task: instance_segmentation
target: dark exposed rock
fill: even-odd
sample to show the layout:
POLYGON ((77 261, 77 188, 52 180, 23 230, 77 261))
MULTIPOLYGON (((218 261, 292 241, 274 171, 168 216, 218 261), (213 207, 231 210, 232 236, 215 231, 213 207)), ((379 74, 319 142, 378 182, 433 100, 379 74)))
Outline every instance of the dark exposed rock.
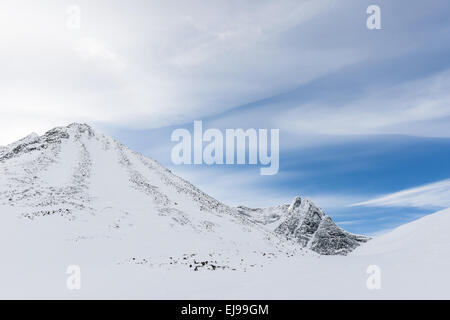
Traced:
POLYGON ((367 242, 370 238, 364 236, 351 234, 345 231, 336 225, 329 216, 328 216, 310 200, 296 197, 290 205, 284 205, 275 207, 260 209, 254 209, 243 207, 238 207, 238 212, 248 217, 255 222, 264 225, 275 233, 283 236, 288 239, 296 242, 301 246, 312 250, 320 254, 327 255, 345 255, 352 251, 362 243, 367 242))

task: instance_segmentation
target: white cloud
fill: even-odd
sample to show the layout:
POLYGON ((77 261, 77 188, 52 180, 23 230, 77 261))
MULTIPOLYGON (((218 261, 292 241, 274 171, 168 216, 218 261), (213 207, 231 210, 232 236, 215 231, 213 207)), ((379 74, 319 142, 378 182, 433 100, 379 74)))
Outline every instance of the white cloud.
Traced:
POLYGON ((305 104, 288 110, 277 117, 276 122, 280 128, 297 134, 344 135, 391 134, 404 134, 426 136, 443 136, 450 137, 450 129, 449 125, 445 131, 440 127, 434 128, 432 124, 434 121, 439 122, 446 117, 450 117, 450 70, 430 77, 406 83, 385 89, 377 88, 370 90, 364 98, 342 104, 329 102, 318 102, 305 104))
POLYGON ((348 12, 334 0, 301 1, 293 0, 279 2, 267 0, 251 2, 233 1, 212 2, 208 1, 136 1, 131 5, 126 1, 92 1, 80 0, 75 3, 81 10, 81 29, 73 30, 66 27, 67 3, 49 0, 38 3, 23 0, 11 1, 5 0, 0 3, 0 93, 0 124, 4 130, 0 140, 0 144, 8 143, 32 131, 76 121, 146 129, 187 122, 286 91, 345 66, 355 63, 365 58, 369 49, 362 49, 345 42, 325 41, 323 28, 333 22, 337 8, 342 15, 348 12), (293 33, 292 27, 302 26, 293 33))
MULTIPOLYGON (((76 121, 146 129, 188 122, 241 105, 285 92, 346 66, 352 65, 374 56, 394 56, 401 50, 413 50, 423 44, 419 39, 411 40, 411 32, 382 40, 387 47, 380 52, 377 42, 367 34, 364 21, 365 5, 355 1, 343 4, 335 0, 238 1, 135 1, 131 4, 125 0, 95 1, 79 0, 74 3, 81 9, 80 30, 66 28, 67 3, 54 0, 2 0, 0 4, 0 123, 2 130, 0 144, 11 142, 29 133, 76 121)), ((442 87, 424 82, 424 91, 418 85, 407 90, 393 91, 396 98, 369 93, 368 97, 351 105, 340 106, 316 103, 302 106, 279 116, 276 127, 301 133, 346 134, 404 132, 426 132, 431 136, 437 130, 421 123, 408 126, 414 121, 432 120, 448 115, 448 77, 443 77, 442 87)), ((440 131, 447 134, 447 126, 440 124, 440 131)))
POLYGON ((291 0, 282 2, 266 1, 251 2, 231 1, 216 2, 204 1, 137 1, 132 4, 126 1, 77 1, 76 5, 81 9, 80 30, 72 30, 66 27, 67 7, 62 1, 5 1, 0 2, 0 125, 2 129, 0 144, 9 143, 31 132, 74 121, 81 121, 139 128, 151 128, 186 122, 280 92, 305 82, 354 61, 356 54, 344 48, 330 48, 336 53, 340 52, 340 59, 324 59, 329 55, 312 42, 303 44, 308 50, 294 51, 292 47, 277 45, 278 41, 293 27, 305 23, 330 9, 335 0, 305 1, 291 0))
POLYGON ((357 203, 352 206, 393 207, 406 207, 429 208, 446 208, 450 207, 450 179, 445 180, 397 192, 371 200, 357 203))
POLYGON ((80 39, 75 49, 80 55, 83 59, 88 60, 93 60, 99 63, 107 63, 114 67, 122 70, 125 66, 124 62, 104 43, 94 38, 87 37, 80 39))

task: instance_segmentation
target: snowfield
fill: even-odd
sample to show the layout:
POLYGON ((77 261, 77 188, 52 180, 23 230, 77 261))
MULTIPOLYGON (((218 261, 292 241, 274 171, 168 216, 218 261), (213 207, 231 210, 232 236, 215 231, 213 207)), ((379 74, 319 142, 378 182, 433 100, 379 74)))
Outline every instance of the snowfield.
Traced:
POLYGON ((297 198, 290 204, 267 209, 232 208, 212 198, 152 160, 132 151, 109 137, 96 133, 89 126, 74 124, 67 127, 56 128, 41 136, 31 135, 12 145, 0 148, 0 299, 22 298, 201 299, 335 299, 450 298, 450 209, 439 212, 403 226, 387 234, 374 239, 348 233, 336 226, 332 220, 309 200, 297 198), (381 290, 369 290, 365 284, 369 276, 366 271, 369 265, 377 265, 381 271, 381 290), (67 268, 73 265, 79 266, 81 273, 81 289, 69 290, 67 268))

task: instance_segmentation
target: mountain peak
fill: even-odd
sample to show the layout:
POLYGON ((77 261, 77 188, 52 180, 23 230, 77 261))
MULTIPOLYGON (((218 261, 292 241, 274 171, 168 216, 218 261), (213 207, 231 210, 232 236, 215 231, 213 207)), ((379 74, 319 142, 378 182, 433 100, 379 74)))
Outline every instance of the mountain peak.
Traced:
POLYGON ((65 127, 57 127, 50 130, 46 132, 43 136, 45 142, 51 143, 55 142, 59 142, 63 139, 68 139, 72 137, 78 139, 84 134, 86 134, 90 137, 95 136, 96 134, 93 128, 87 124, 77 123, 72 123, 65 127))
POLYGON ((95 132, 93 128, 87 124, 83 123, 72 123, 65 127, 68 133, 72 133, 79 134, 87 133, 91 136, 95 136, 95 132))
POLYGON ((315 205, 310 199, 306 198, 302 198, 298 196, 294 198, 289 206, 287 211, 291 214, 296 213, 302 213, 300 214, 308 213, 311 211, 318 212, 316 211, 321 211, 320 209, 315 206, 315 205))
POLYGON ((75 122, 70 124, 66 127, 69 129, 74 129, 82 131, 90 130, 93 131, 92 127, 89 125, 85 123, 77 123, 75 122))
POLYGON ((300 207, 302 203, 302 199, 298 196, 294 198, 290 205, 288 209, 288 212, 293 212, 296 208, 300 207))
POLYGON ((65 127, 56 127, 46 132, 44 135, 40 136, 35 133, 29 135, 5 147, 0 148, 0 161, 16 157, 22 154, 31 152, 37 150, 44 150, 51 146, 54 146, 62 143, 62 141, 72 138, 78 140, 83 137, 93 137, 97 135, 94 130, 90 125, 79 123, 72 123, 65 127))

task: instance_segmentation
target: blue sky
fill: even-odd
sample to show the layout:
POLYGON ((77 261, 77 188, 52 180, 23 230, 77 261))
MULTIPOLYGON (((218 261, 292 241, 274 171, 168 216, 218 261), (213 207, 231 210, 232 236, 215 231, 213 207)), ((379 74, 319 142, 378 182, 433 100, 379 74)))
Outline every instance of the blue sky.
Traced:
POLYGON ((68 2, 46 0, 37 5, 29 0, 3 1, 0 5, 0 34, 0 62, 2 69, 0 76, 0 123, 4 129, 0 144, 7 144, 33 131, 41 133, 52 127, 74 122, 86 122, 111 135, 136 150, 157 160, 220 200, 233 205, 266 206, 289 202, 296 195, 311 198, 343 227, 352 232, 379 234, 411 220, 450 206, 450 165, 450 3, 445 0, 388 0, 246 1, 191 1, 184 3, 173 1, 135 1, 132 5, 123 0, 101 1, 77 1, 81 15, 81 25, 75 29, 66 27, 68 2), (174 166, 170 159, 172 131, 178 127, 192 130, 193 120, 201 120, 207 128, 276 128, 280 130, 280 172, 274 176, 260 176, 258 166, 174 166), (381 30, 370 30, 366 27, 367 7, 373 3, 381 7, 381 30))
MULTIPOLYGON (((340 141, 322 142, 318 145, 308 145, 298 148, 283 148, 283 130, 280 134, 280 172, 275 176, 260 176, 258 166, 240 165, 185 165, 177 166, 172 164, 170 157, 170 149, 175 143, 169 144, 172 127, 147 131, 119 131, 111 134, 131 147, 159 161, 181 176, 186 178, 220 200, 233 205, 266 206, 288 203, 297 195, 311 198, 342 226, 349 231, 367 234, 376 234, 381 231, 385 231, 448 206, 448 202, 443 204, 438 201, 434 204, 426 202, 418 206, 405 205, 387 206, 380 205, 352 207, 353 204, 414 187, 428 184, 450 178, 450 138, 417 137, 402 135, 375 135, 346 138, 340 141)), ((192 131, 192 123, 185 126, 192 131)))
MULTIPOLYGON (((348 231, 370 234, 377 234, 441 209, 446 205, 429 203, 419 206, 402 205, 390 206, 350 206, 355 203, 375 198, 380 196, 450 178, 450 140, 449 117, 435 117, 431 119, 424 118, 393 125, 393 129, 377 128, 373 132, 363 130, 323 134, 319 132, 310 135, 302 131, 298 133, 280 127, 281 147, 279 175, 267 177, 258 176, 258 168, 245 166, 190 166, 181 168, 171 164, 168 150, 152 155, 152 148, 164 149, 173 128, 141 132, 120 131, 115 135, 146 154, 150 155, 227 203, 264 206, 287 202, 296 195, 310 197, 348 231), (163 145, 151 143, 147 137, 158 136, 157 141, 164 141, 163 145), (224 184, 229 190, 220 187, 223 180, 232 180, 224 184)), ((448 11, 429 8, 421 15, 425 2, 409 2, 409 10, 416 11, 403 20, 406 8, 400 2, 395 6, 382 7, 383 30, 376 31, 360 30, 352 36, 334 34, 336 41, 364 41, 361 37, 370 39, 374 54, 368 55, 366 59, 344 67, 285 92, 243 105, 206 118, 200 118, 208 127, 227 128, 270 128, 270 122, 266 119, 299 106, 314 103, 319 110, 313 115, 321 116, 320 105, 324 109, 339 112, 340 106, 356 104, 350 111, 359 112, 357 102, 369 97, 370 107, 376 108, 378 102, 385 103, 409 102, 413 93, 408 91, 449 69, 450 65, 450 38, 448 13, 450 5, 439 4, 448 11), (409 51, 403 48, 409 44, 413 47, 409 51), (420 45, 413 44, 420 37, 420 45)), ((308 33, 299 27, 288 31, 294 35, 287 39, 308 37, 308 33)), ((331 25, 317 22, 317 28, 325 31, 331 25)), ((397 106, 388 106, 379 111, 389 113, 389 109, 397 106)), ((192 122, 180 126, 192 130, 192 122)), ((319 118, 314 124, 320 126, 321 122, 319 118)), ((447 102, 444 107, 449 110, 450 106, 447 102)))

